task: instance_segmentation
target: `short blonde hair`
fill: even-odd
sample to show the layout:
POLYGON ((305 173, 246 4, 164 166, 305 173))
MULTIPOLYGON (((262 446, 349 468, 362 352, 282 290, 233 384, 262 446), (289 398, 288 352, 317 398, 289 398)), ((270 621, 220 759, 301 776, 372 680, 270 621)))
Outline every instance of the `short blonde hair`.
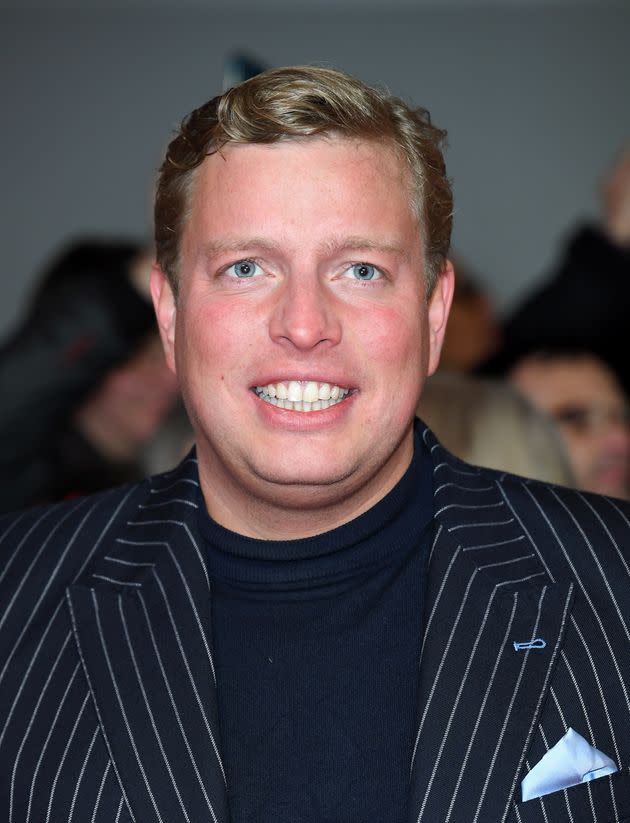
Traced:
POLYGON ((218 151, 227 143, 260 144, 319 136, 335 136, 387 142, 395 148, 408 165, 412 182, 411 205, 419 221, 425 249, 428 294, 432 289, 448 254, 452 224, 452 194, 441 149, 446 133, 432 125, 429 113, 423 108, 412 109, 400 100, 343 73, 329 68, 300 66, 268 71, 232 88, 196 109, 183 120, 180 130, 169 146, 159 174, 155 204, 155 242, 158 262, 176 292, 182 230, 187 220, 191 192, 196 170, 207 156, 218 151))
POLYGON ((537 410, 524 398, 503 381, 477 378, 454 373, 440 373, 426 380, 417 413, 431 429, 446 448, 461 459, 473 464, 565 486, 575 486, 575 481, 560 434, 551 420, 537 410))

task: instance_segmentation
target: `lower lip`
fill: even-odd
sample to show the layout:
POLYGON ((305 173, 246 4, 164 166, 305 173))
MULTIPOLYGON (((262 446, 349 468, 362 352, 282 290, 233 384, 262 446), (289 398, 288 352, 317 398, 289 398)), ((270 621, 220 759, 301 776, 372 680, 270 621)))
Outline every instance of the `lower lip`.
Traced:
POLYGON ((354 404, 356 393, 350 393, 341 401, 325 409, 307 412, 285 409, 269 403, 261 399, 255 392, 251 392, 255 402, 258 413, 268 425, 286 430, 299 431, 312 431, 333 426, 339 423, 349 412, 354 404))

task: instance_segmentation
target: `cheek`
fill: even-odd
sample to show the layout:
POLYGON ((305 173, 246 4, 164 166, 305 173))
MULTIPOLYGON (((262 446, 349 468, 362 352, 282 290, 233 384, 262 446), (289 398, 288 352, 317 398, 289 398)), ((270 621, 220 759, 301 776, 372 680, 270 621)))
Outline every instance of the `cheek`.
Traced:
POLYGON ((391 370, 401 373, 412 370, 418 371, 426 360, 426 355, 428 340, 425 323, 420 311, 416 314, 401 311, 394 308, 383 308, 371 314, 363 330, 363 338, 373 364, 379 363, 391 370))
POLYGON ((178 335, 176 349, 176 357, 179 373, 182 369, 188 375, 228 374, 243 360, 243 356, 253 344, 251 317, 232 305, 215 301, 211 304, 201 305, 181 318, 178 328, 178 335))
POLYGON ((597 455, 597 444, 592 438, 587 435, 572 431, 568 429, 562 429, 561 432, 571 461, 579 470, 583 470, 589 467, 593 460, 597 455))
POLYGON ((402 426, 406 426, 416 410, 424 377, 428 367, 426 324, 422 322, 422 315, 384 308, 370 315, 370 321, 365 327, 365 335, 363 339, 363 353, 365 362, 366 376, 374 392, 371 403, 364 409, 366 426, 385 426, 391 435, 398 433, 402 426))

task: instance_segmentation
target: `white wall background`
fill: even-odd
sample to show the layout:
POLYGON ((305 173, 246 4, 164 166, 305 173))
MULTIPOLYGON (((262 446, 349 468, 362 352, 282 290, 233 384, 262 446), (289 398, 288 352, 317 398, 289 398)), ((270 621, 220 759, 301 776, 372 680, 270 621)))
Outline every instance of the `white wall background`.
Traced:
POLYGON ((400 0, 389 13, 353 0, 315 3, 303 0, 285 13, 279 0, 265 12, 247 0, 221 0, 221 9, 201 0, 134 1, 132 9, 100 8, 98 0, 85 0, 79 8, 38 8, 35 0, 22 0, 19 10, 6 1, 0 9, 1 189, 0 335, 17 318, 38 268, 65 239, 84 233, 149 234, 150 190, 162 151, 177 121, 191 109, 221 90, 224 56, 237 48, 249 52, 271 65, 322 62, 337 66, 430 109, 437 124, 450 130, 447 159, 456 194, 455 247, 486 277, 502 306, 509 306, 551 263, 567 230, 582 217, 598 214, 597 184, 613 157, 630 135, 630 2, 507 4, 490 5, 454 0, 440 5, 400 0))

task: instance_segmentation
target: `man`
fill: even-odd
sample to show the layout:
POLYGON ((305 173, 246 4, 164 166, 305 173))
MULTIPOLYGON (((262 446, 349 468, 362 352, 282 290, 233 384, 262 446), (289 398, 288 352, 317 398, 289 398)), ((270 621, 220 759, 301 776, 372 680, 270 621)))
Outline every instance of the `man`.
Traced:
POLYGON ((630 144, 614 160, 601 188, 601 216, 595 223, 577 226, 568 234, 565 247, 547 275, 534 288, 507 318, 503 325, 503 346, 487 365, 500 369, 507 359, 512 361, 537 348, 580 348, 594 353, 612 367, 627 394, 630 390, 630 373, 627 355, 627 320, 630 309, 630 144))
POLYGON ((630 723, 626 616, 628 564, 621 550, 628 533, 627 513, 618 504, 474 469, 450 456, 413 417, 424 378, 436 368, 454 282, 447 253, 452 206, 439 145, 443 135, 426 115, 331 69, 300 68, 271 71, 236 87, 192 113, 171 145, 161 173, 156 206, 157 263, 151 284, 168 361, 177 372, 196 435, 197 451, 172 473, 120 491, 4 521, 1 705, 6 713, 0 731, 4 797, 8 820, 177 821, 477 821, 610 820, 630 814, 627 766, 630 723), (586 749, 589 769, 566 761, 545 771, 552 785, 521 789, 521 782, 570 726, 586 749), (565 785, 618 768, 615 773, 562 791, 565 785), (595 745, 613 762, 600 766, 595 745))
POLYGON ((534 405, 557 422, 575 475, 577 487, 588 491, 627 499, 630 486, 630 429, 628 415, 628 404, 620 385, 612 370, 599 358, 587 351, 535 351, 519 360, 510 371, 509 379, 534 405))

